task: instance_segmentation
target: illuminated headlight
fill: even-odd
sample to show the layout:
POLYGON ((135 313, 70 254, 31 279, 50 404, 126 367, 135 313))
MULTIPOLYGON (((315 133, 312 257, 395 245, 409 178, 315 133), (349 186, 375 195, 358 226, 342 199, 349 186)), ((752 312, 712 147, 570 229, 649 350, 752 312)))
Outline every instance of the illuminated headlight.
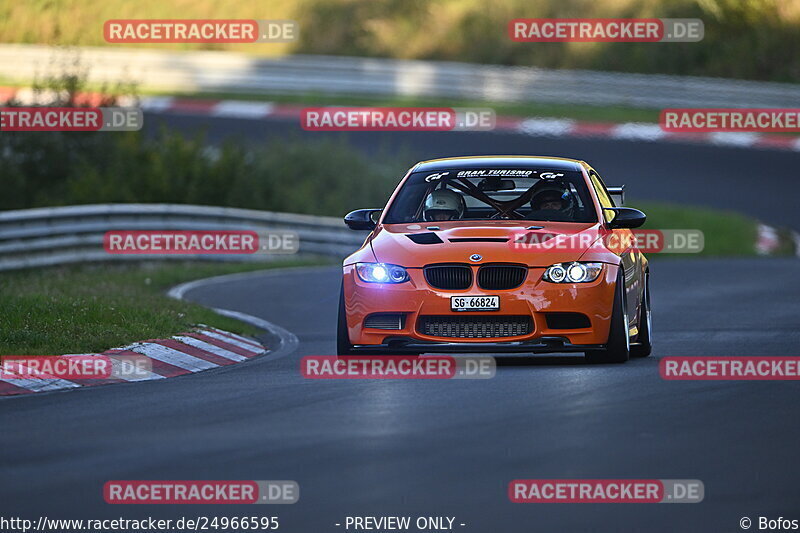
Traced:
POLYGON ((407 272, 403 267, 396 265, 381 263, 356 263, 356 270, 360 279, 365 282, 374 283, 387 283, 394 284, 406 282, 410 279, 407 272))
POLYGON ((556 283, 584 283, 591 282, 597 279, 602 270, 602 263, 576 262, 570 263, 561 263, 552 265, 546 269, 543 277, 545 281, 556 283))

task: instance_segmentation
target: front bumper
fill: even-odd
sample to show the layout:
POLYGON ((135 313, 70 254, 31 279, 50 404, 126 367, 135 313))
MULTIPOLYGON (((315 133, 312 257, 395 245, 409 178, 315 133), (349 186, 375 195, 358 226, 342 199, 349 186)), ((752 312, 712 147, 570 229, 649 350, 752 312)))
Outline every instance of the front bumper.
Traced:
POLYGON ((359 279, 352 264, 344 267, 344 279, 345 308, 350 343, 358 349, 391 348, 398 351, 465 352, 533 352, 580 351, 599 347, 607 343, 618 267, 607 263, 599 278, 593 282, 582 284, 555 284, 541 280, 546 268, 529 268, 527 277, 521 286, 508 290, 485 291, 475 286, 463 291, 445 291, 432 288, 427 283, 421 268, 408 269, 410 281, 398 285, 366 283, 359 279), (423 334, 417 328, 418 317, 431 315, 460 317, 467 316, 530 316, 533 326, 528 334, 508 337, 470 338, 437 337, 423 334), (451 310, 450 296, 478 296, 482 295, 500 295, 500 310, 481 312, 455 312, 451 310), (575 329, 554 329, 547 326, 547 313, 566 313, 583 313, 588 319, 591 326, 575 329), (372 313, 402 313, 405 317, 402 329, 388 330, 363 327, 365 318, 372 313))
POLYGON ((439 353, 542 353, 567 352, 583 352, 587 350, 603 348, 603 345, 574 345, 565 338, 561 337, 542 337, 529 341, 489 342, 444 342, 422 341, 405 337, 387 337, 383 345, 362 345, 354 346, 353 351, 357 352, 362 351, 367 352, 378 350, 399 355, 434 352, 439 353))

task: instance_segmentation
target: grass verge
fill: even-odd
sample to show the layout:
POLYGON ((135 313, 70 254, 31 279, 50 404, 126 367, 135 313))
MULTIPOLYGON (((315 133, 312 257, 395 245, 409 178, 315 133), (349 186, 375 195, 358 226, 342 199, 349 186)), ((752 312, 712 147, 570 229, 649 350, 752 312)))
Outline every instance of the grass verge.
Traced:
POLYGON ((93 353, 147 339, 169 337, 200 323, 243 334, 257 333, 256 329, 242 322, 219 315, 197 304, 170 299, 165 293, 168 288, 182 282, 218 275, 268 268, 324 264, 327 260, 310 258, 254 264, 175 263, 145 263, 133 265, 85 265, 20 271, 0 274, 0 291, 4 296, 3 312, 0 316, 0 355, 56 355, 68 353, 93 353))
MULTIPOLYGON (((445 99, 439 98, 407 96, 335 95, 314 92, 284 94, 257 92, 180 92, 149 89, 145 87, 137 87, 137 93, 141 96, 165 96, 188 99, 254 101, 304 105, 305 106, 374 106, 397 107, 448 107, 489 108, 494 110, 497 116, 537 117, 562 118, 592 122, 607 122, 611 123, 632 122, 658 123, 660 110, 619 106, 599 106, 575 104, 556 104, 541 102, 491 102, 482 100, 445 99)), ((7 80, 0 76, 0 86, 23 88, 29 88, 32 83, 7 80)), ((84 91, 103 92, 104 87, 96 84, 85 84, 84 91)))
POLYGON ((672 204, 639 201, 626 201, 626 205, 645 211, 648 217, 643 229, 697 229, 704 233, 704 250, 697 254, 651 254, 647 257, 669 257, 682 258, 720 256, 756 256, 755 245, 757 234, 757 220, 735 212, 692 206, 680 206, 672 204))

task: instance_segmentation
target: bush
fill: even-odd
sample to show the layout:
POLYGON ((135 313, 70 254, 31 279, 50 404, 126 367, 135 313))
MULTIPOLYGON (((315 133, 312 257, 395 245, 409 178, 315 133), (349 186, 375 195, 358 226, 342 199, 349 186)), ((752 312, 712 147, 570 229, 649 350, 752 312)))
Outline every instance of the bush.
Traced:
POLYGON ((272 142, 262 149, 254 149, 232 141, 216 149, 209 150, 202 136, 187 139, 178 133, 162 130, 150 140, 137 132, 57 133, 29 133, 0 136, 0 165, 3 169, 5 194, 0 195, 0 209, 8 209, 93 203, 181 203, 225 206, 337 216, 357 207, 382 205, 402 174, 402 165, 377 166, 342 142, 313 142, 294 140, 272 142))
MULTIPOLYGON (((403 172, 404 167, 383 156, 369 160, 342 141, 310 142, 298 139, 271 141, 263 148, 232 141, 210 148, 201 134, 189 139, 179 133, 162 129, 152 136, 137 132, 17 132, 0 135, 0 168, 3 176, 4 194, 0 196, 0 209, 9 209, 93 203, 181 203, 224 206, 338 216, 357 207, 382 205, 403 172)), ((83 82, 81 78, 70 75, 39 84, 54 93, 53 106, 75 106, 83 82)), ((102 105, 113 105, 115 100, 112 96, 102 105)))

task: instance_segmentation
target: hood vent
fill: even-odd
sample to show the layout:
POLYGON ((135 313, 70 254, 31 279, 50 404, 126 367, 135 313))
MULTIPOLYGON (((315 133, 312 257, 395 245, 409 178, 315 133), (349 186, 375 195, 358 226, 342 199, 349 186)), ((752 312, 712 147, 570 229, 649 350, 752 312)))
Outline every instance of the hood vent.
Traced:
POLYGON ((431 232, 427 233, 407 234, 406 236, 416 244, 439 244, 443 242, 436 233, 431 232))

